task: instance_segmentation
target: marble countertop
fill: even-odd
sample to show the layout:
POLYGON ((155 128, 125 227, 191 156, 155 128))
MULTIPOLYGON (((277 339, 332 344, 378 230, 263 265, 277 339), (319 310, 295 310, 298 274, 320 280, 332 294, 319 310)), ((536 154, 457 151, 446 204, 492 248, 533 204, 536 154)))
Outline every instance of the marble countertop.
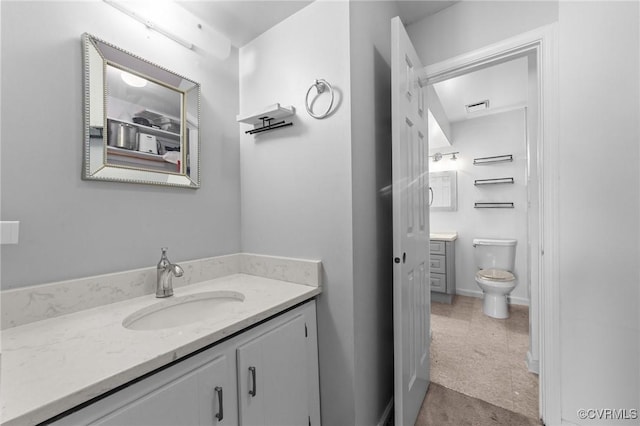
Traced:
POLYGON ((321 288, 241 273, 237 273, 174 289, 176 297, 211 290, 233 290, 244 294, 245 298, 230 314, 214 316, 202 322, 154 331, 135 331, 124 328, 121 322, 131 313, 161 301, 151 294, 2 330, 2 342, 0 394, 2 399, 1 422, 7 426, 39 423, 184 356, 313 297, 321 292, 321 288))
POLYGON ((458 237, 458 236, 457 232, 433 232, 431 233, 430 234, 430 239, 432 240, 451 241, 455 241, 458 237))

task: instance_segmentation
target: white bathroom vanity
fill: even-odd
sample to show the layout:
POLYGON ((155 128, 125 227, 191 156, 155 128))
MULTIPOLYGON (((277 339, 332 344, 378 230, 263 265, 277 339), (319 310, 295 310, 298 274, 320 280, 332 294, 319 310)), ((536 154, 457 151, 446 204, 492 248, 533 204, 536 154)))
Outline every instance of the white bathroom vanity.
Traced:
MULTIPOLYGON (((80 304, 83 292, 99 292, 105 282, 114 282, 108 294, 140 292, 139 286, 152 288, 155 268, 84 279, 82 287, 70 281, 3 293, 3 307, 10 303, 39 311, 43 318, 4 329, 2 339, 2 424, 7 426, 44 423, 59 425, 95 424, 106 425, 173 425, 320 424, 319 387, 315 298, 320 292, 320 262, 240 254, 181 263, 185 270, 184 284, 176 286, 174 298, 158 299, 153 293, 47 318, 56 309, 60 312, 80 304), (213 306, 203 319, 175 326, 171 317, 167 325, 130 330, 126 319, 139 312, 168 312, 169 317, 180 310, 163 309, 202 295, 231 295, 240 295, 226 305, 213 306), (67 295, 76 291, 76 299, 67 295)), ((3 324, 12 322, 4 316, 3 324)), ((15 318, 21 324, 26 318, 15 318)))

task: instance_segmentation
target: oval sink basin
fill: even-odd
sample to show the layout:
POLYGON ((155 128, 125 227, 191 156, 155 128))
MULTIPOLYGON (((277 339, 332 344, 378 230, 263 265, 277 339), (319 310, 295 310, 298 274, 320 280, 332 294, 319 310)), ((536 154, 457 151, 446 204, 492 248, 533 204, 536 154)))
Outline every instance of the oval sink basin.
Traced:
POLYGON ((133 330, 156 330, 190 324, 195 322, 207 320, 230 311, 244 301, 244 294, 233 291, 210 291, 177 297, 173 297, 137 311, 125 318, 122 323, 125 328, 133 330))

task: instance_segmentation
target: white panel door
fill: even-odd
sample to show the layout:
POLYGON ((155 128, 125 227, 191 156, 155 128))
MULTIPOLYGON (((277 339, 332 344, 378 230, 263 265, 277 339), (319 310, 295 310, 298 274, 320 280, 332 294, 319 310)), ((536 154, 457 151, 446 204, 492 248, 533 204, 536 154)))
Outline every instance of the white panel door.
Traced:
POLYGON ((394 271, 393 276, 394 366, 395 425, 413 425, 426 393, 429 382, 429 320, 430 308, 428 186, 428 135, 424 89, 420 84, 423 68, 400 19, 392 18, 392 143, 394 271))
POLYGON ((310 423, 311 415, 308 396, 310 386, 308 372, 307 339, 306 325, 304 316, 300 315, 275 329, 239 347, 237 351, 239 418, 241 426, 285 426, 306 425, 310 423))

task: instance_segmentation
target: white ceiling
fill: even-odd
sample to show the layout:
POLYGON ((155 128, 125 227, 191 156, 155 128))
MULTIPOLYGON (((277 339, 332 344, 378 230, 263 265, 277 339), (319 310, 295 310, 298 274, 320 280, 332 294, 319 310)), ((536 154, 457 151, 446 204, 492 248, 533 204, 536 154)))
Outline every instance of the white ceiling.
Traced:
MULTIPOLYGON (((450 122, 454 122, 524 105, 527 99, 527 58, 522 58, 517 60, 501 64, 439 83, 434 86, 450 122), (490 99, 490 111, 467 115, 465 105, 485 100, 490 99)), ((228 38, 234 47, 241 47, 269 29, 310 4, 314 0, 177 0, 178 4, 209 26, 228 38)), ((435 14, 458 2, 459 0, 440 1, 430 0, 394 0, 398 3, 399 14, 404 24, 408 25, 435 14)), ((350 0, 354 1, 381 1, 379 0, 350 0)))
MULTIPOLYGON (((521 59, 481 70, 446 81, 437 83, 434 87, 440 98, 450 123, 489 113, 493 113, 524 105, 527 99, 527 58, 521 59), (480 112, 470 116, 466 113, 465 105, 486 99, 490 100, 490 110, 484 113, 480 112)), ((310 4, 314 0, 176 0, 182 7, 228 38, 233 46, 241 47, 269 29, 310 4)), ((398 3, 399 14, 404 24, 409 25, 439 12, 461 0, 438 1, 432 0, 394 0, 398 3)), ((381 1, 379 0, 351 0, 355 1, 381 1)))
POLYGON ((528 61, 526 57, 517 59, 437 83, 433 86, 438 96, 449 121, 455 122, 479 116, 508 110, 526 105, 527 101, 528 69, 528 61), (479 102, 489 99, 489 110, 468 114, 464 106, 479 102))
MULTIPOLYGON (((196 16, 204 20, 207 24, 227 37, 235 47, 241 47, 259 35, 313 2, 313 0, 178 0, 179 4, 196 16)), ((458 1, 406 0, 397 0, 402 21, 407 25, 434 14, 452 5, 458 1)), ((355 0, 359 1, 377 1, 375 0, 355 0)))
POLYGON ((399 7, 401 20, 405 25, 409 25, 441 11, 442 10, 461 0, 446 1, 426 0, 396 0, 399 7))
POLYGON ((235 47, 241 47, 256 37, 306 6, 313 2, 309 0, 206 0, 195 1, 179 0, 178 3, 193 14, 201 18, 212 27, 227 37, 235 47))

